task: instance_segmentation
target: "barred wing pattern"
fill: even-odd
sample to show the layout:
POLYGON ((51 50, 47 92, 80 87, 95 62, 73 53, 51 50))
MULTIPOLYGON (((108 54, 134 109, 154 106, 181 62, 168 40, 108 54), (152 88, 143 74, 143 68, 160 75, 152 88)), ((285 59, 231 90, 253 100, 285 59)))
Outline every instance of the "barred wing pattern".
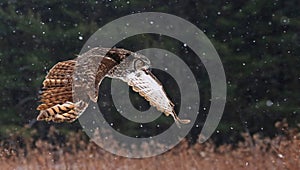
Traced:
POLYGON ((40 113, 36 120, 40 120, 60 122, 64 120, 62 117, 70 116, 68 117, 76 117, 75 108, 75 104, 73 103, 72 90, 72 84, 73 80, 72 77, 74 69, 76 62, 75 60, 70 60, 68 61, 60 62, 55 65, 49 72, 44 81, 41 96, 41 100, 42 104, 37 107, 37 110, 40 110, 40 113))
POLYGON ((77 59, 57 63, 49 72, 44 81, 41 97, 41 103, 36 110, 40 110, 40 113, 36 120, 41 120, 59 122, 73 122, 82 114, 88 105, 89 101, 97 102, 99 85, 104 77, 108 77, 116 79, 120 79, 124 81, 143 97, 152 105, 167 116, 171 115, 174 119, 177 125, 181 123, 185 124, 191 122, 188 120, 183 120, 179 119, 174 110, 174 105, 167 96, 159 80, 149 71, 150 63, 149 59, 145 56, 122 49, 112 48, 114 49, 102 48, 94 48, 76 58, 77 59), (77 97, 72 93, 75 91, 81 91, 81 95, 77 97))
POLYGON ((42 104, 37 107, 37 110, 40 110, 40 114, 38 115, 37 120, 41 120, 59 122, 73 122, 82 114, 88 105, 89 100, 97 101, 99 85, 104 77, 114 66, 118 64, 132 53, 128 50, 120 49, 94 48, 75 59, 57 63, 49 72, 45 78, 43 85, 41 96, 40 95, 42 104), (85 96, 75 97, 76 99, 81 98, 77 101, 74 101, 74 90, 86 91, 85 96), (74 83, 73 79, 76 79, 77 83, 74 83))

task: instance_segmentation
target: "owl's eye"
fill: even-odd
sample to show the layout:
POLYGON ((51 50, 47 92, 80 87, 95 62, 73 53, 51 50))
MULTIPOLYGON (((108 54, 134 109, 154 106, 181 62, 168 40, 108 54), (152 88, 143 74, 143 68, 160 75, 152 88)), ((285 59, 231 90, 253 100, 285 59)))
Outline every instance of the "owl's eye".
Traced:
POLYGON ((140 59, 137 59, 134 63, 134 69, 136 70, 141 69, 144 65, 145 67, 145 62, 140 59))

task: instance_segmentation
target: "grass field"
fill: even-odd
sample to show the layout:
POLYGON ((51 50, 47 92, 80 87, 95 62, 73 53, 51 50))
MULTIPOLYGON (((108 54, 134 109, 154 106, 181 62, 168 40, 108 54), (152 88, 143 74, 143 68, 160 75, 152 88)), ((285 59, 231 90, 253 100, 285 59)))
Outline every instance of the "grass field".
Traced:
MULTIPOLYGON (((34 140, 30 138, 23 139, 22 143, 15 142, 20 140, 16 135, 11 137, 11 141, 1 141, 0 156, 0 169, 94 169, 126 169, 130 170, 135 169, 206 169, 269 169, 288 169, 293 170, 300 169, 300 134, 299 129, 292 128, 288 128, 287 124, 280 122, 275 125, 282 131, 282 134, 272 138, 264 138, 256 134, 250 136, 242 133, 244 140, 233 146, 229 144, 223 145, 217 147, 210 141, 200 144, 191 145, 185 140, 169 151, 161 155, 153 157, 140 159, 131 159, 117 156, 105 151, 92 142, 85 140, 82 132, 69 134, 66 142, 62 144, 54 138, 52 141, 34 140)), ((57 129, 51 128, 48 135, 51 137, 57 129)))

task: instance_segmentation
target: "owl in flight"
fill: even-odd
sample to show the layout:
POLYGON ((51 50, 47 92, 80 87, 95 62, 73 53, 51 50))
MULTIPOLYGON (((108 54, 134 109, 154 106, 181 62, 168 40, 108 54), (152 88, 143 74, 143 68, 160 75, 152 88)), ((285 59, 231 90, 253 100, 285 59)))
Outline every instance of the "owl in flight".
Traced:
POLYGON ((174 105, 167 96, 160 81, 150 72, 150 61, 146 56, 123 49, 113 48, 105 48, 95 47, 75 58, 77 59, 60 62, 53 66, 43 81, 43 87, 41 93, 41 103, 36 109, 41 111, 37 118, 39 121, 43 120, 57 122, 73 122, 82 114, 87 107, 90 100, 97 103, 98 97, 98 92, 99 86, 103 78, 107 77, 115 79, 119 79, 127 83, 133 90, 146 99, 149 103, 167 116, 171 115, 174 119, 175 123, 179 126, 180 123, 185 124, 189 123, 191 120, 179 119, 174 110, 174 105))

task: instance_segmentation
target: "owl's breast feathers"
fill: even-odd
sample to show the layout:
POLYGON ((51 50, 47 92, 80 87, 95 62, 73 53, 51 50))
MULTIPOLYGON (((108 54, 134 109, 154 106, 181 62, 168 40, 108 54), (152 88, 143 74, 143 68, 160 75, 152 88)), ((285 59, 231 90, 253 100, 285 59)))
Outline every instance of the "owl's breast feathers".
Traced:
MULTIPOLYGON (((45 78, 44 82, 40 97, 41 104, 37 108, 37 110, 40 110, 40 114, 38 115, 37 120, 41 120, 59 122, 72 122, 76 120, 85 109, 87 106, 88 101, 74 101, 73 96, 73 90, 74 81, 73 81, 75 70, 76 69, 81 67, 81 63, 76 60, 69 60, 67 61, 59 62, 51 69, 45 78)), ((94 86, 96 95, 89 96, 93 101, 97 100, 98 92, 98 87, 101 81, 110 70, 132 53, 128 50, 120 49, 94 48, 83 54, 86 60, 95 56, 100 57, 100 62, 97 66, 96 72, 92 73, 94 86)))

